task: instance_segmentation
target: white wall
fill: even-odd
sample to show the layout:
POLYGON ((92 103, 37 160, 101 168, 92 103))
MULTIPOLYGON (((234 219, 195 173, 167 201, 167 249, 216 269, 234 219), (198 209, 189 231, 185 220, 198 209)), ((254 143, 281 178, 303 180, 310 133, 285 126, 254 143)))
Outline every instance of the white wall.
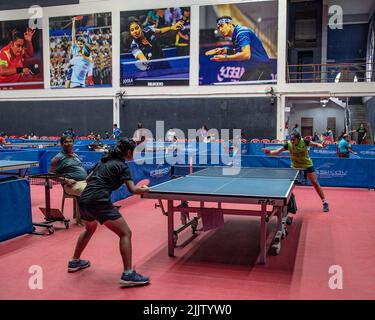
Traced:
POLYGON ((301 131, 301 118, 306 117, 313 118, 313 132, 315 131, 320 134, 326 131, 327 125, 327 117, 336 117, 336 136, 338 136, 342 130, 344 132, 345 124, 345 112, 343 108, 333 103, 328 103, 326 107, 323 108, 320 104, 315 104, 307 103, 305 104, 294 104, 289 115, 289 127, 293 128, 295 124, 298 124, 301 131))

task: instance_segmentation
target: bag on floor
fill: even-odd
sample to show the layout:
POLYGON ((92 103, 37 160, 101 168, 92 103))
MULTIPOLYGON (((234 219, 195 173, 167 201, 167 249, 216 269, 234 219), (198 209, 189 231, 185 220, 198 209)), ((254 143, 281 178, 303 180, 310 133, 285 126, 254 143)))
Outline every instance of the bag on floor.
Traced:
POLYGON ((294 194, 292 193, 289 201, 287 205, 287 212, 289 213, 296 214, 298 210, 296 200, 294 194))

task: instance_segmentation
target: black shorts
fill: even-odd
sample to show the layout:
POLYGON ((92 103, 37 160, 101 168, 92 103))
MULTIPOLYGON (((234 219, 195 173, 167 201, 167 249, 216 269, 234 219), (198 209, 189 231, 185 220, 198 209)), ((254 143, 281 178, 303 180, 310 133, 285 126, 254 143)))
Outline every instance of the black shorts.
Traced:
POLYGON ((303 171, 308 173, 312 173, 316 171, 315 170, 314 166, 311 166, 311 167, 304 169, 300 169, 303 171))
POLYGON ((91 222, 97 220, 100 224, 104 224, 106 221, 111 220, 116 220, 122 217, 122 216, 118 210, 118 209, 114 207, 103 210, 103 209, 99 210, 80 207, 80 215, 82 220, 89 221, 91 222))

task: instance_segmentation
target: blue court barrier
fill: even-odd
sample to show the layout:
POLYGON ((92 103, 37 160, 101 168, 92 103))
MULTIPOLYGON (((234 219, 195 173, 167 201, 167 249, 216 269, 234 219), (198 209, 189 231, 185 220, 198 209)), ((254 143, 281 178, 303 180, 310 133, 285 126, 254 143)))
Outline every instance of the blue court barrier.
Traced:
POLYGON ((370 181, 369 177, 371 160, 367 159, 354 159, 340 158, 336 159, 332 158, 316 158, 313 160, 318 179, 321 185, 326 186, 355 187, 370 188, 370 181))
POLYGON ((375 159, 375 145, 353 145, 352 147, 353 151, 357 152, 358 156, 362 158, 366 158, 375 159))
MULTIPOLYGON (((150 186, 151 186, 167 181, 171 179, 171 166, 166 164, 159 164, 161 165, 153 164, 145 164, 139 165, 133 161, 129 161, 128 165, 131 172, 132 178, 135 184, 144 179, 150 179, 150 186)), ((132 195, 124 184, 122 186, 113 192, 111 198, 112 202, 116 202, 132 195)))
POLYGON ((29 181, 25 179, 12 179, 7 178, 0 182, 0 242, 28 233, 33 231, 32 219, 31 202, 29 181))
MULTIPOLYGON (((368 158, 355 159, 351 158, 349 159, 334 157, 330 157, 325 154, 321 157, 313 156, 313 161, 321 184, 325 186, 340 186, 373 188, 375 183, 375 170, 371 161, 375 159, 371 157, 372 150, 375 146, 369 145, 355 146, 358 152, 363 151, 363 156, 368 156, 368 158)), ((184 152, 183 155, 185 165, 189 165, 189 159, 191 155, 195 153, 193 164, 198 165, 227 165, 232 160, 228 156, 227 151, 220 143, 212 143, 204 144, 207 149, 207 154, 199 154, 199 145, 195 143, 182 143, 184 152), (225 162, 223 156, 227 157, 225 162)), ((0 152, 0 160, 40 161, 40 168, 32 168, 31 174, 48 172, 50 162, 53 157, 60 150, 56 150, 42 149, 44 150, 16 151, 0 152)), ((277 168, 290 167, 290 159, 288 154, 275 157, 267 156, 262 153, 259 155, 245 155, 241 154, 241 165, 248 167, 273 167, 277 168)), ((85 169, 90 171, 99 160, 103 154, 98 152, 86 151, 78 151, 77 154, 81 160, 85 169)), ((163 164, 165 159, 156 153, 151 153, 153 161, 151 161, 151 165, 163 164), (157 163, 156 158, 162 160, 157 163)), ((265 145, 260 143, 258 144, 248 144, 250 152, 257 152, 265 145)), ((311 148, 310 155, 312 150, 333 150, 337 146, 331 145, 326 149, 315 149, 311 148)), ((170 153, 167 157, 171 157, 170 153)), ((168 164, 172 164, 169 160, 168 164)))
MULTIPOLYGON (((319 182, 322 186, 349 187, 370 188, 374 188, 375 184, 375 159, 357 159, 335 158, 314 158, 313 161, 316 172, 319 182)), ((247 167, 259 167, 282 168, 290 168, 290 157, 282 157, 244 156, 241 159, 242 166, 247 167)))
POLYGON ((375 159, 371 159, 370 161, 369 170, 369 188, 371 189, 375 189, 375 159))

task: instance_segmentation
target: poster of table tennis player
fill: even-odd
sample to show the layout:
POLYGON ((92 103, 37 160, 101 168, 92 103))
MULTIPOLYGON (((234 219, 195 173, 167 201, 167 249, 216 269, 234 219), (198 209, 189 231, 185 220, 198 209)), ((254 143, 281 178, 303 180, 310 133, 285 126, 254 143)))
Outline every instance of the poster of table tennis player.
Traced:
POLYGON ((96 13, 94 14, 58 17, 50 18, 50 28, 49 32, 50 50, 50 84, 51 88, 75 88, 112 87, 112 28, 111 13, 96 13))
POLYGON ((199 77, 199 85, 242 84, 249 84, 272 83, 276 82, 277 76, 277 48, 278 26, 278 1, 254 1, 245 3, 213 5, 200 7, 200 53, 199 60, 200 64, 199 77))
POLYGON ((0 90, 35 89, 44 88, 43 73, 43 57, 42 30, 33 25, 29 26, 29 19, 24 20, 4 21, 0 21, 0 90))
POLYGON ((121 43, 120 48, 121 52, 120 59, 120 82, 121 86, 154 86, 177 85, 189 85, 190 39, 190 7, 176 7, 172 8, 166 8, 121 12, 121 43))

